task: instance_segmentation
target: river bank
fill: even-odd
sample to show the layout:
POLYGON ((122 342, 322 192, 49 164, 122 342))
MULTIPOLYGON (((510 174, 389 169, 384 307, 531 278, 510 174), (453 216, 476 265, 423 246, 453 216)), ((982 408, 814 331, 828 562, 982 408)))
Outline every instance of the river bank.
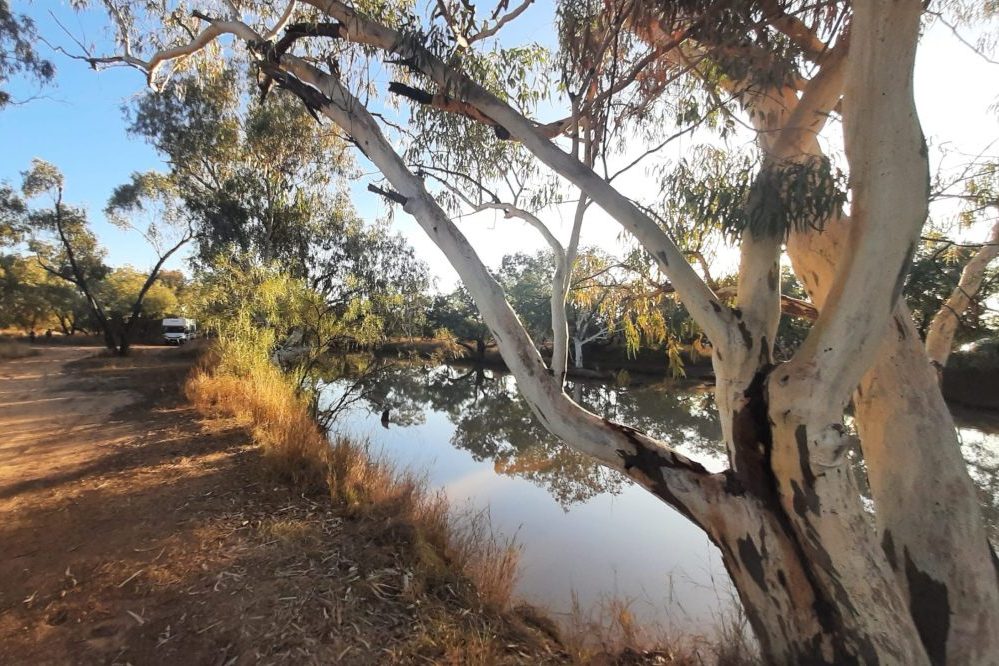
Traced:
MULTIPOLYGON (((584 368, 569 368, 568 375, 573 378, 622 383, 626 383, 634 378, 644 381, 674 378, 663 352, 644 348, 631 356, 621 347, 596 345, 587 350, 584 368)), ((971 409, 999 412, 999 372, 991 368, 948 367, 944 369, 942 389, 949 404, 971 409)), ((488 346, 482 355, 451 342, 430 338, 406 338, 386 341, 372 350, 376 354, 394 357, 415 357, 427 360, 450 359, 478 363, 484 366, 507 370, 496 346, 488 346)), ((688 348, 683 354, 685 379, 714 383, 714 372, 710 359, 688 348)))
MULTIPOLYGON (((586 647, 539 612, 496 594, 514 570, 494 559, 501 572, 490 591, 476 586, 456 552, 480 547, 488 532, 469 533, 453 522, 450 546, 412 521, 414 504, 447 508, 412 480, 374 502, 338 489, 295 486, 274 469, 257 425, 242 415, 228 416, 216 408, 200 411, 183 395, 194 358, 188 349, 142 348, 126 360, 101 356, 96 348, 43 348, 37 356, 0 363, 0 401, 3 405, 0 509, 7 518, 0 531, 0 663, 52 663, 376 663, 667 663, 734 662, 714 644, 677 638, 667 650, 635 651, 623 639, 641 634, 623 613, 618 628, 579 626, 593 641, 586 647)), ((354 464, 370 471, 370 459, 354 457, 354 464)))

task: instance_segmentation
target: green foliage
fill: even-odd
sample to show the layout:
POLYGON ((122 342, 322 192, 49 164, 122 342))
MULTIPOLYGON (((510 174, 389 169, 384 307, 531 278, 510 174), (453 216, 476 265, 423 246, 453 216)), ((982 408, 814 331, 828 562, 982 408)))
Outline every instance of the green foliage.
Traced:
MULTIPOLYGON (((805 339, 811 327, 811 323, 801 318, 782 315, 778 327, 775 345, 775 353, 779 360, 785 360, 789 359, 805 339)), ((808 296, 803 287, 794 274, 787 266, 781 266, 781 294, 801 300, 808 301, 808 296)))
POLYGON ((0 0, 0 110, 13 101, 9 92, 3 88, 13 76, 24 75, 42 84, 51 80, 55 72, 55 67, 50 61, 41 57, 36 49, 38 39, 33 21, 25 15, 12 13, 8 0, 0 0))
POLYGON ((779 164, 760 163, 753 157, 744 153, 732 154, 710 146, 698 146, 690 157, 681 159, 675 168, 664 169, 664 188, 670 198, 668 208, 671 217, 718 229, 734 240, 747 232, 756 237, 784 237, 792 230, 821 229, 825 220, 846 203, 846 177, 825 158, 779 164))
POLYGON ((249 98, 234 71, 226 70, 212 75, 174 77, 160 92, 149 92, 139 100, 131 112, 131 132, 148 140, 171 163, 170 183, 199 232, 199 262, 208 266, 218 254, 253 254, 265 262, 279 261, 297 275, 308 276, 321 258, 314 253, 313 243, 330 242, 354 214, 348 199, 335 191, 352 167, 341 136, 317 124, 297 99, 280 91, 272 93, 264 103, 249 98))
POLYGON ((552 276, 554 269, 554 257, 550 251, 542 251, 532 255, 521 253, 507 255, 502 258, 497 278, 506 293, 507 299, 522 322, 537 342, 552 338, 551 308, 552 276))
POLYGON ((623 342, 628 354, 634 356, 642 347, 661 349, 671 373, 677 377, 685 375, 682 352, 687 345, 699 338, 700 332, 647 253, 637 250, 621 261, 597 250, 582 251, 574 268, 572 286, 569 296, 571 335, 583 339, 623 342))
POLYGON ((964 204, 958 220, 965 226, 970 226, 981 220, 986 212, 994 213, 999 212, 999 159, 994 159, 979 165, 973 177, 965 183, 964 204))
MULTIPOLYGON (((126 319, 131 316, 134 303, 147 278, 147 274, 126 265, 113 270, 101 281, 95 285, 96 294, 108 316, 113 318, 126 319)), ((140 316, 149 319, 159 319, 179 312, 179 302, 177 292, 158 279, 146 292, 141 305, 140 316)))
POLYGON ((23 172, 22 192, 29 200, 47 197, 51 203, 51 207, 34 207, 26 213, 26 230, 32 235, 28 246, 52 272, 66 280, 78 284, 81 276, 85 281, 100 280, 107 274, 108 269, 104 263, 105 251, 89 226, 85 211, 62 202, 63 176, 57 167, 45 161, 35 158, 29 171, 23 172), (72 266, 74 260, 81 275, 76 275, 72 266))
POLYGON ((449 294, 436 296, 432 302, 427 317, 428 326, 435 330, 443 328, 448 330, 461 340, 474 340, 479 341, 483 347, 486 340, 490 337, 490 333, 473 301, 464 286, 460 286, 449 294))
POLYGON ((226 372, 240 376, 248 375, 287 351, 288 370, 301 382, 314 361, 332 347, 348 340, 366 345, 380 338, 384 322, 373 310, 369 300, 360 295, 343 304, 335 311, 329 308, 323 294, 314 289, 302 278, 291 275, 279 265, 255 263, 245 258, 233 259, 220 257, 209 271, 202 273, 194 314, 204 327, 217 333, 220 356, 226 372))
POLYGON ((87 304, 72 285, 44 270, 35 256, 22 256, 14 254, 0 255, 0 328, 13 327, 25 330, 34 329, 38 330, 57 327, 68 333, 89 324, 87 304))
POLYGON ((27 210, 25 204, 10 185, 6 183, 0 183, 0 248, 17 244, 21 241, 26 230, 25 225, 25 217, 27 210))

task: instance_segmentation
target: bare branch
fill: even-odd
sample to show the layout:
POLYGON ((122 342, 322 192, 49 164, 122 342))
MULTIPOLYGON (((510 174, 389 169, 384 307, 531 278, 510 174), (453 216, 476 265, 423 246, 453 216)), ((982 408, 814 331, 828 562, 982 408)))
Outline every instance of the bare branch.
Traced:
POLYGON ((514 9, 496 20, 493 25, 480 31, 466 40, 470 44, 495 35, 507 24, 519 17, 535 0, 523 0, 523 2, 514 9))

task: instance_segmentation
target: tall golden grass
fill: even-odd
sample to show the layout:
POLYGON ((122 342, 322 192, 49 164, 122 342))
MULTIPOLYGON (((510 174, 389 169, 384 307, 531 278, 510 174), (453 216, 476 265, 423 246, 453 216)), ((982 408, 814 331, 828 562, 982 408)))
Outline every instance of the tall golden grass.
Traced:
MULTIPOLYGON (((454 514, 444 494, 431 492, 423 479, 412 473, 398 471, 384 460, 373 457, 366 444, 343 436, 328 437, 311 416, 305 398, 297 392, 298 381, 269 362, 256 361, 251 353, 233 355, 237 348, 217 344, 204 354, 185 384, 186 397, 207 416, 235 418, 248 429, 272 472, 304 490, 325 492, 349 515, 373 519, 372 523, 393 525, 384 538, 407 541, 412 547, 416 575, 409 582, 417 595, 421 586, 435 583, 461 593, 469 610, 478 606, 504 612, 511 607, 520 551, 513 541, 498 538, 491 530, 487 513, 454 514)), ((545 631, 563 648, 562 656, 575 663, 591 664, 644 663, 745 665, 759 663, 753 645, 746 638, 745 622, 724 617, 713 637, 659 635, 638 624, 628 602, 610 598, 595 616, 587 614, 576 604, 566 626, 545 631)), ((494 638, 443 624, 429 631, 423 639, 451 646, 443 663, 496 663, 502 651, 494 638)), ((544 627, 552 622, 529 608, 517 608, 515 614, 537 616, 531 624, 544 627)))
POLYGON ((375 516, 404 526, 427 573, 437 578, 457 574, 473 583, 465 588, 483 604, 501 611, 510 605, 520 552, 514 543, 495 538, 484 515, 454 516, 444 494, 430 492, 423 480, 411 473, 398 471, 385 461, 373 458, 365 445, 339 435, 332 440, 317 426, 293 380, 271 364, 227 364, 217 351, 209 352, 187 380, 185 390, 188 399, 205 415, 235 418, 248 429, 271 470, 290 483, 307 490, 325 489, 333 500, 355 515, 375 516))

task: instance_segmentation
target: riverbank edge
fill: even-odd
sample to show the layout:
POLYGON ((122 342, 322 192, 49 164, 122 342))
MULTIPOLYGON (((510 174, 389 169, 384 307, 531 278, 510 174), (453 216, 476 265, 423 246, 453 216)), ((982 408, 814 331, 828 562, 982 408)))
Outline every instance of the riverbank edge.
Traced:
MULTIPOLYGON (((451 514, 444 495, 431 493, 417 476, 393 470, 386 462, 371 459, 364 443, 338 437, 331 442, 310 415, 307 406, 276 373, 271 381, 221 374, 210 350, 193 366, 183 386, 185 397, 206 420, 235 419, 262 453, 264 463, 275 478, 298 489, 305 501, 327 501, 338 514, 355 523, 355 531, 378 533, 381 538, 370 541, 369 548, 388 546, 403 553, 403 571, 389 594, 400 595, 435 616, 432 631, 407 641, 417 650, 410 657, 439 663, 573 663, 574 659, 554 622, 534 607, 511 604, 518 550, 511 544, 493 540, 487 526, 473 516, 460 523, 451 514)), ((380 612, 383 618, 393 610, 388 604, 380 612)))
MULTIPOLYGON (((587 368, 568 368, 568 377, 573 378, 626 384, 633 379, 678 379, 671 374, 664 353, 644 349, 634 356, 630 356, 620 350, 608 351, 598 347, 587 352, 587 368)), ((962 368, 949 366, 944 369, 942 387, 945 399, 950 404, 965 408, 999 413, 999 373, 990 368, 962 368)), ((506 371, 506 366, 496 347, 488 347, 481 357, 450 341, 431 338, 399 338, 382 342, 372 350, 376 355, 412 357, 433 360, 449 359, 478 364, 506 371)), ((710 358, 692 354, 694 359, 684 357, 684 379, 713 384, 715 378, 710 358)))
POLYGON ((281 377, 248 379, 218 373, 210 352, 193 367, 183 387, 187 398, 206 419, 238 419, 275 475, 298 488, 313 501, 323 498, 351 520, 369 524, 382 534, 388 524, 394 550, 402 549, 406 560, 401 592, 417 605, 434 609, 433 635, 414 637, 408 642, 420 650, 411 657, 437 663, 474 664, 514 663, 645 664, 702 663, 753 664, 751 650, 741 634, 721 641, 698 636, 673 637, 667 642, 635 625, 624 603, 617 599, 610 606, 616 613, 595 619, 579 616, 565 631, 541 609, 514 601, 518 549, 512 543, 495 539, 484 515, 455 518, 444 494, 431 492, 419 477, 394 470, 388 463, 371 458, 364 443, 338 437, 331 442, 311 417, 305 401, 291 392, 281 377))

